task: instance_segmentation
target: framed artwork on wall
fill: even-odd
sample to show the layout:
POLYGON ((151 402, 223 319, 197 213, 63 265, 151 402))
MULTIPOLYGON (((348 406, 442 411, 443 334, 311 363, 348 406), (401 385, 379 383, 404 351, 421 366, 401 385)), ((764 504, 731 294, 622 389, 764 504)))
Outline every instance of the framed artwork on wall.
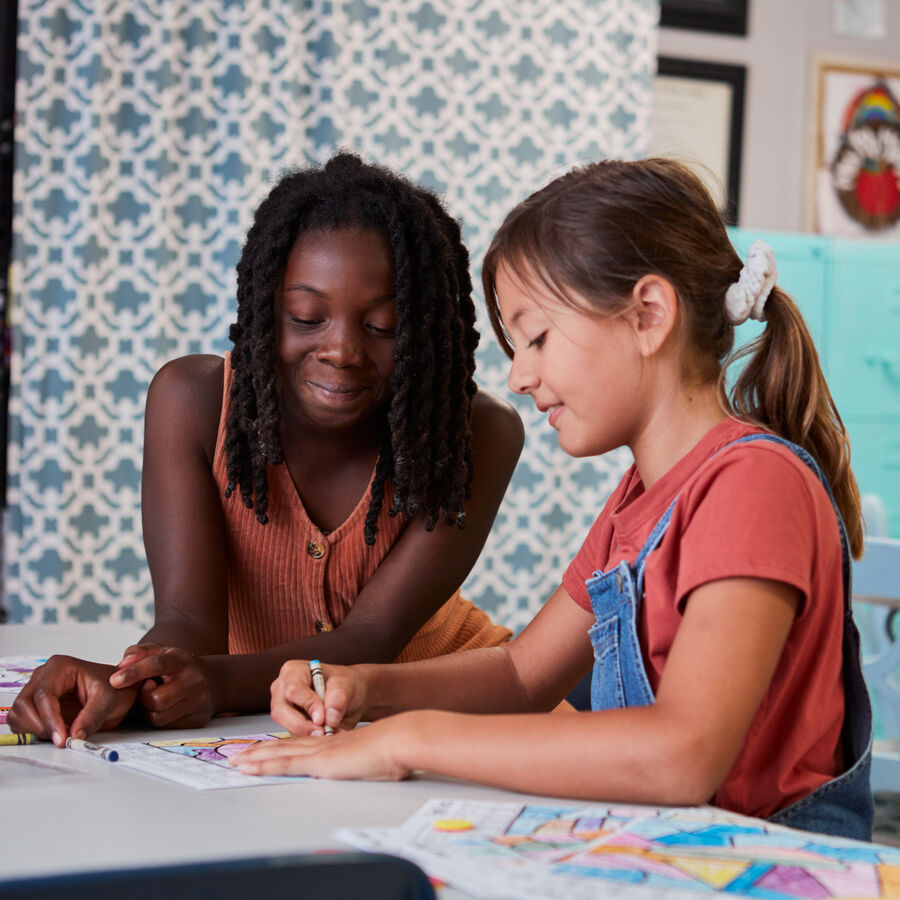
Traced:
POLYGON ((673 157, 692 165, 714 197, 728 224, 738 225, 741 171, 746 67, 670 57, 659 57, 657 74, 654 80, 650 153, 673 157))
POLYGON ((813 65, 813 101, 810 148, 807 225, 810 230, 837 236, 900 240, 900 61, 884 62, 836 57, 816 56, 813 65))
POLYGON ((740 35, 747 35, 747 26, 748 0, 661 0, 660 26, 740 35))

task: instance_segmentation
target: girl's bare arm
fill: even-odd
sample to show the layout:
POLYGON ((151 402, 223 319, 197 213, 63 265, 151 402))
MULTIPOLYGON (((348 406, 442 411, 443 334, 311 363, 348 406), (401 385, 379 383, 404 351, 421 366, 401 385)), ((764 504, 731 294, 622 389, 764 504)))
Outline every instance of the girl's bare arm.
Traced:
MULTIPOLYGON (((715 793, 733 763, 776 668, 799 601, 799 591, 782 583, 755 579, 730 579, 703 585, 691 594, 653 706, 572 715, 552 714, 471 715, 431 710, 406 713, 328 739, 298 738, 250 751, 239 760, 246 771, 265 773, 293 772, 326 777, 402 777, 418 769, 514 790, 584 798, 672 804, 704 803, 715 793)), ((430 678, 420 665, 364 673, 374 707, 411 706, 429 695, 438 699, 434 705, 460 709, 466 696, 476 705, 480 689, 493 695, 494 679, 504 672, 498 661, 476 666, 474 655, 460 654, 458 659, 432 661, 430 678)), ((562 679, 562 670, 552 663, 563 637, 538 628, 540 616, 507 651, 518 674, 499 681, 501 689, 522 682, 525 696, 540 697, 544 680, 527 667, 550 663, 550 671, 562 679), (550 647, 540 650, 545 636, 550 647)), ((547 626, 562 622, 553 614, 544 617, 547 626)), ((557 592, 551 604, 566 599, 557 592)))

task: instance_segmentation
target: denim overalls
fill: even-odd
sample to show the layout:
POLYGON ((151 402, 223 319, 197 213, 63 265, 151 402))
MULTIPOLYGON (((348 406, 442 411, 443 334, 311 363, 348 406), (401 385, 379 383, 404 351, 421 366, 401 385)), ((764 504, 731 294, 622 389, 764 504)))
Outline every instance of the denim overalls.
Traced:
MULTIPOLYGON (((846 771, 788 807, 773 814, 769 821, 806 830, 870 841, 873 819, 873 805, 870 783, 872 732, 872 711, 861 668, 859 634, 851 614, 850 555, 845 529, 828 484, 814 460, 805 450, 781 438, 765 434, 755 434, 740 438, 727 446, 757 440, 767 440, 787 447, 812 469, 825 487, 838 518, 842 543, 844 624, 843 635, 843 678, 845 693, 845 710, 842 737, 846 771)), ((596 710, 653 704, 654 696, 645 670, 637 633, 646 559, 659 544, 668 526, 677 500, 677 496, 656 524, 633 564, 622 562, 606 573, 598 571, 585 582, 596 621, 589 633, 595 656, 591 687, 591 708, 596 710)))

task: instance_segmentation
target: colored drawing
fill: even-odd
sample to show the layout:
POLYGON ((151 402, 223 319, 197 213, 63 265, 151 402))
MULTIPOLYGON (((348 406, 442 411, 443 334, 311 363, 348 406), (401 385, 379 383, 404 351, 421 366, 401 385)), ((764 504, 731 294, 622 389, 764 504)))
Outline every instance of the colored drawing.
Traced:
POLYGON ((0 724, 6 724, 7 719, 7 715, 11 707, 0 706, 0 724))
POLYGON ((281 739, 289 736, 287 732, 271 732, 250 735, 219 737, 208 737, 115 744, 120 756, 118 765, 161 778, 198 790, 256 786, 288 782, 310 780, 305 778, 278 776, 265 777, 244 775, 229 764, 228 759, 256 742, 281 739))
POLYGON ((0 658, 0 692, 11 693, 18 693, 28 682, 34 669, 46 662, 46 658, 29 656, 17 656, 0 658))
POLYGON ((714 809, 595 806, 492 803, 433 800, 399 828, 343 830, 337 836, 360 849, 392 853, 414 860, 430 874, 473 896, 562 897, 573 900, 610 894, 621 900, 647 900, 651 897, 691 900, 713 893, 773 900, 826 900, 900 897, 900 849, 800 832, 714 809), (452 818, 468 821, 473 828, 463 834, 437 830, 434 823, 452 818))
POLYGON ((155 747, 219 766, 226 766, 232 771, 228 759, 238 754, 256 742, 274 740, 290 736, 286 732, 257 734, 239 737, 203 738, 183 740, 155 741, 147 742, 148 746, 155 747))
POLYGON ((455 819, 439 819, 434 822, 433 826, 437 831, 452 832, 458 832, 467 831, 474 827, 473 824, 465 820, 455 819))

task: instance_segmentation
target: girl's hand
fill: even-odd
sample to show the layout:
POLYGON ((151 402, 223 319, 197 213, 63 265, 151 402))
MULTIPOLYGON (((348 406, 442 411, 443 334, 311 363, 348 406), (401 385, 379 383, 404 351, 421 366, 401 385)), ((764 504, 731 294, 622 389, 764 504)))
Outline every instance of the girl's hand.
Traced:
POLYGON ((51 738, 57 746, 62 746, 68 736, 83 738, 100 730, 114 729, 134 705, 138 688, 116 689, 110 685, 109 679, 114 667, 56 654, 33 672, 29 681, 18 695, 8 715, 7 721, 12 731, 20 733, 33 733, 43 739, 51 738))
POLYGON ((283 665, 277 679, 271 684, 271 717, 294 736, 323 736, 325 723, 334 729, 353 729, 361 719, 366 709, 367 684, 356 668, 322 664, 322 670, 325 681, 325 702, 320 699, 314 690, 308 661, 290 660, 283 665))
POLYGON ((203 659, 182 648, 164 646, 152 643, 143 643, 128 648, 116 670, 109 678, 109 682, 114 688, 140 687, 139 702, 148 721, 156 727, 187 728, 204 726, 217 711, 216 697, 212 675, 203 659))
POLYGON ((298 737, 272 741, 262 741, 230 759, 229 763, 245 774, 260 775, 300 775, 332 779, 401 780, 409 776, 412 769, 399 758, 403 748, 407 746, 410 721, 418 713, 406 713, 349 731, 339 732, 332 736, 298 737))

